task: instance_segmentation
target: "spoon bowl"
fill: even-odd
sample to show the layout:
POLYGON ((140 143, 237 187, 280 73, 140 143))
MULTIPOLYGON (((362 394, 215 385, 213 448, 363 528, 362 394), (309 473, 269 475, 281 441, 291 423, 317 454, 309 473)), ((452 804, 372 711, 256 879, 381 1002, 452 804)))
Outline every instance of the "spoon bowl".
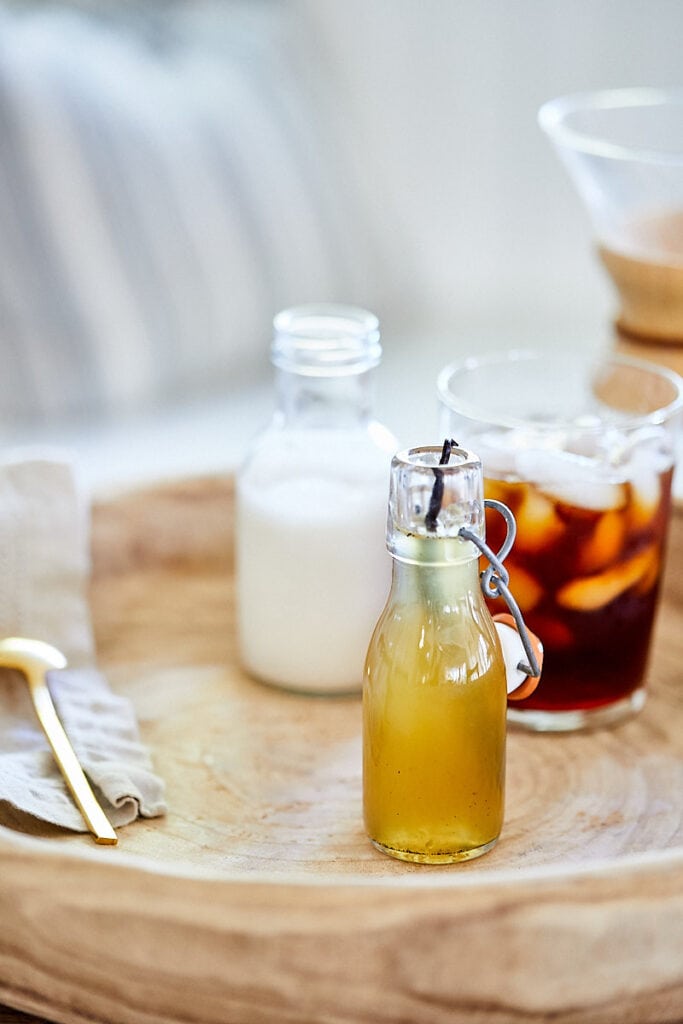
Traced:
POLYGON ((39 640, 21 637, 11 637, 0 640, 0 667, 18 668, 27 675, 62 669, 67 666, 67 659, 56 647, 39 640))

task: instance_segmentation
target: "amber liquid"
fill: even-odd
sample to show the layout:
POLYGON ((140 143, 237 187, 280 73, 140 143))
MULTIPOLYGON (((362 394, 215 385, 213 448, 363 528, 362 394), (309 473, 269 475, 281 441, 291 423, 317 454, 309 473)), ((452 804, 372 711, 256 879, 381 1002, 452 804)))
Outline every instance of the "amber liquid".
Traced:
MULTIPOLYGON (((627 482, 615 489, 617 507, 601 510, 583 508, 552 498, 529 483, 486 480, 486 496, 504 501, 514 511, 518 526, 517 541, 505 564, 510 571, 510 586, 529 626, 544 643, 545 657, 541 681, 534 694, 514 706, 519 710, 570 711, 596 709, 625 699, 643 685, 657 601, 670 503, 672 470, 655 477, 659 487, 645 499, 627 482)), ((496 550, 503 541, 500 517, 487 514, 487 539, 496 550)), ((494 602, 494 611, 503 610, 494 602)))
POLYGON ((683 343, 683 210, 669 210, 657 215, 634 221, 624 232, 623 246, 603 245, 599 246, 599 254, 619 293, 621 304, 617 325, 625 335, 646 341, 683 343))
POLYGON ((504 799, 506 692, 505 674, 495 632, 480 598, 447 604, 421 598, 417 601, 391 599, 376 628, 368 651, 364 684, 364 809, 367 834, 379 848, 401 859, 431 863, 465 860, 484 852, 494 844, 502 827, 504 799))

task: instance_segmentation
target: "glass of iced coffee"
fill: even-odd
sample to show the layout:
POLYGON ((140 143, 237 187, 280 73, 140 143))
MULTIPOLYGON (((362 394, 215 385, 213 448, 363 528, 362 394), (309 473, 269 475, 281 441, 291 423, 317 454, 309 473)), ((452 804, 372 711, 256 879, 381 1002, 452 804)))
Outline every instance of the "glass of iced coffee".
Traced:
MULTIPOLYGON (((443 433, 477 453, 483 463, 486 497, 502 500, 513 509, 517 522, 517 540, 506 562, 511 588, 530 628, 541 637, 545 651, 543 678, 534 694, 507 711, 510 720, 536 731, 568 731, 610 724, 640 710, 644 704, 646 672, 660 585, 670 511, 676 437, 680 427, 683 382, 674 371, 614 355, 593 359, 573 353, 510 351, 446 366, 437 379, 443 433)), ((500 516, 487 521, 487 540, 495 550, 502 542, 500 516)))
POLYGON ((628 88, 593 92, 560 97, 545 103, 539 112, 539 123, 553 143, 590 215, 600 258, 618 292, 619 308, 616 320, 617 329, 627 343, 657 342, 648 358, 680 365, 678 350, 683 343, 683 89, 628 88))

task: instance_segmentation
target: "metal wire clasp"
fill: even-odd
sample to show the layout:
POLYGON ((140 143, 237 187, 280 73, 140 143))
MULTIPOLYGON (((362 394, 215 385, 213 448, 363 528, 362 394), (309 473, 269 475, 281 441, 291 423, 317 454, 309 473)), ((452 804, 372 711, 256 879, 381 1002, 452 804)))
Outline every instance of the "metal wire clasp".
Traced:
POLYGON ((540 675, 540 668, 535 654, 520 610, 508 586, 509 574, 503 563, 512 548, 516 535, 516 522, 512 511, 502 502, 491 499, 484 499, 484 506, 500 513, 504 518, 507 530, 505 539, 497 554, 477 535, 466 527, 459 529, 459 536, 472 542, 488 560, 489 565, 480 575, 481 590, 486 598, 502 597, 514 619, 529 663, 521 662, 516 667, 527 676, 534 677, 540 675))

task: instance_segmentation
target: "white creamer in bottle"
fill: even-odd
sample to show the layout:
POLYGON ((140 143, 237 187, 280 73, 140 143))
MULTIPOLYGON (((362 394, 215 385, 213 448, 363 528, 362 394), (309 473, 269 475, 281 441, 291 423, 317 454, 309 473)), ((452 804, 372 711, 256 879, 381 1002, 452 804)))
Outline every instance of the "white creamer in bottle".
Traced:
POLYGON ((391 456, 397 447, 394 437, 373 418, 371 372, 381 358, 377 318, 363 310, 334 306, 308 306, 286 311, 276 317, 272 356, 276 371, 277 406, 272 424, 257 439, 238 475, 236 499, 236 566, 238 640, 242 665, 249 673, 270 684, 297 691, 322 695, 360 691, 364 658, 371 632, 388 590, 392 568, 384 546, 386 499, 391 456))

